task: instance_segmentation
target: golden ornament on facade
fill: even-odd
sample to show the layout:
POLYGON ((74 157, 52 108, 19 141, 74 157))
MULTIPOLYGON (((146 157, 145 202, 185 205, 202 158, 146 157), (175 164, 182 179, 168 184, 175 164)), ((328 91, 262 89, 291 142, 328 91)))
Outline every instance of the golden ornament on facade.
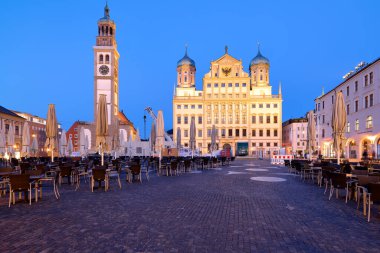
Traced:
POLYGON ((226 68, 222 68, 222 71, 226 77, 230 74, 231 70, 231 67, 224 67, 226 68))

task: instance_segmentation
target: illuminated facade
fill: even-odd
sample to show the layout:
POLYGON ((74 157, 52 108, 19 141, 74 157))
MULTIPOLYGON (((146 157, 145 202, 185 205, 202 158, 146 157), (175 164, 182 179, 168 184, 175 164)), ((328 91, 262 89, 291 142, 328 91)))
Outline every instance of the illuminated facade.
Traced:
POLYGON ((352 71, 343 77, 345 80, 329 92, 320 96, 315 99, 315 111, 317 128, 316 135, 316 142, 321 154, 326 157, 336 157, 332 145, 333 144, 331 123, 333 102, 336 97, 335 92, 342 91, 346 105, 347 117, 347 123, 345 137, 347 138, 343 150, 344 156, 351 160, 360 159, 364 157, 380 159, 380 63, 380 58, 369 64, 361 63, 352 71))
POLYGON ((184 57, 177 64, 177 83, 173 100, 173 132, 175 142, 178 126, 181 130, 181 144, 185 147, 189 146, 191 118, 195 117, 196 129, 196 145, 203 154, 209 152, 212 128, 214 124, 218 134, 217 142, 219 149, 230 148, 234 155, 248 155, 256 157, 268 157, 278 152, 281 146, 282 138, 282 99, 280 86, 278 95, 273 95, 270 83, 270 67, 269 60, 263 56, 259 50, 257 56, 253 58, 249 66, 249 73, 245 72, 241 61, 231 56, 226 46, 225 54, 218 59, 211 62, 210 71, 203 76, 203 90, 197 90, 195 86, 196 68, 195 62, 188 56, 187 49, 184 57))

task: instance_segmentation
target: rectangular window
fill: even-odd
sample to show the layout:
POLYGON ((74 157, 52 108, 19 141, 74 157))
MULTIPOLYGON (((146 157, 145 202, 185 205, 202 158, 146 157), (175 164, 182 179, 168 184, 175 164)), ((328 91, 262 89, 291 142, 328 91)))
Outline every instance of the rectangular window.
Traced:
POLYGON ((207 83, 207 87, 210 88, 211 87, 211 83, 207 83))
POLYGON ((274 123, 277 124, 278 122, 278 116, 274 116, 274 123))
POLYGON ((239 83, 235 83, 235 87, 239 87, 239 83))
POLYGON ((188 130, 184 130, 184 137, 188 137, 188 130))
POLYGON ((184 105, 184 109, 188 109, 188 105, 184 105))
POLYGON ((369 83, 372 84, 373 84, 373 73, 372 71, 369 75, 370 77, 369 83))
POLYGON ((212 129, 207 129, 207 137, 211 137, 211 135, 212 129))
POLYGON ((331 100, 332 105, 334 102, 334 95, 332 95, 331 100))
POLYGON ((252 108, 256 108, 256 104, 252 104, 252 108))
POLYGON ((270 131, 271 130, 267 129, 266 134, 267 137, 270 137, 271 136, 270 131))
POLYGON ((195 105, 191 105, 191 109, 195 109, 195 105))
POLYGON ((218 83, 214 83, 214 87, 217 88, 218 87, 218 83))
POLYGON ((259 131, 259 137, 263 137, 263 130, 261 128, 259 131))
POLYGON ((254 141, 252 144, 252 147, 256 147, 256 143, 254 141))
POLYGON ((355 103, 355 112, 358 112, 358 100, 356 100, 355 103))
POLYGON ((198 130, 198 137, 200 137, 201 139, 202 135, 202 130, 198 130))
POLYGON ((276 104, 273 104, 274 109, 275 108, 278 108, 278 104, 274 103, 276 104))
POLYGON ((268 147, 270 147, 270 142, 267 142, 266 145, 268 147))
POLYGON ((221 87, 225 87, 225 83, 221 83, 221 87))
POLYGON ((369 99, 369 106, 372 107, 373 105, 373 101, 374 103, 373 98, 373 94, 370 94, 369 99))
POLYGON ((247 136, 247 130, 246 129, 242 129, 242 136, 245 137, 247 136))
POLYGON ((270 108, 270 104, 266 104, 266 108, 270 108))
POLYGON ((235 137, 239 137, 240 136, 240 132, 239 129, 235 129, 235 137))
POLYGON ((177 116, 177 124, 181 124, 181 116, 177 116))
POLYGON ((346 112, 348 116, 350 113, 350 106, 348 103, 346 106, 346 112))
POLYGON ((322 124, 326 123, 325 122, 325 115, 322 115, 322 124))
POLYGON ((320 103, 318 103, 318 111, 320 111, 320 103))
POLYGON ((246 83, 242 83, 242 87, 246 87, 246 83))
POLYGON ((259 143, 259 146, 262 147, 263 147, 263 143, 259 143))
POLYGON ((211 114, 208 113, 207 116, 207 124, 211 124, 211 114))
POLYGON ((347 133, 351 132, 350 131, 350 123, 348 121, 347 126, 347 133))
POLYGON ((226 136, 226 129, 221 129, 221 136, 224 137, 226 136))
POLYGON ((177 105, 177 109, 181 109, 181 105, 177 105))
POLYGON ((365 75, 364 80, 364 86, 368 86, 368 75, 365 75))
POLYGON ((254 130, 256 129, 252 130, 252 136, 255 137, 256 137, 256 130, 254 130))
POLYGON ((274 131, 274 137, 278 137, 278 130, 276 128, 274 131))
POLYGON ((278 145, 278 143, 276 142, 274 142, 274 147, 277 147, 278 145))
POLYGON ((322 109, 324 109, 325 105, 324 101, 322 101, 322 109))
POLYGON ((269 124, 271 123, 270 116, 266 116, 266 123, 269 124))
POLYGON ((229 114, 228 117, 228 123, 230 124, 234 123, 233 122, 232 114, 229 114))
POLYGON ((259 104, 259 108, 263 108, 263 104, 259 104))
POLYGON ((259 117, 259 124, 263 124, 263 116, 261 114, 259 117))
POLYGON ((355 124, 355 130, 358 131, 359 129, 359 121, 360 120, 356 119, 355 124))
POLYGON ((202 105, 198 105, 198 109, 202 109, 202 105))
POLYGON ((355 81, 355 92, 359 91, 358 90, 358 81, 355 81))
POLYGON ((347 86, 346 89, 347 96, 349 96, 349 86, 347 86))
POLYGON ((184 118, 184 124, 188 124, 188 117, 186 115, 184 118))
POLYGON ((232 83, 228 83, 228 87, 232 87, 232 83))
POLYGON ((198 124, 202 124, 202 116, 198 116, 198 124))
POLYGON ((232 137, 233 133, 233 129, 228 129, 228 136, 231 137, 232 137))
POLYGON ((369 101, 369 97, 367 96, 365 96, 364 103, 364 107, 367 108, 368 108, 369 101))

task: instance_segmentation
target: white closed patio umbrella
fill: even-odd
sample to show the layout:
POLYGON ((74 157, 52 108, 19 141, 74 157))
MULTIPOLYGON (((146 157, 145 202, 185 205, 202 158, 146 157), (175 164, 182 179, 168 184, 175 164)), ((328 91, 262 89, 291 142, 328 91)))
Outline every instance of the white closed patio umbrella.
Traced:
POLYGON ((67 151, 69 155, 70 157, 73 151, 74 151, 73 148, 73 143, 71 138, 70 136, 67 147, 67 151))
POLYGON ((34 156, 36 156, 36 154, 39 150, 37 137, 38 136, 34 135, 32 137, 32 143, 30 149, 34 156))
POLYGON ((137 131, 135 141, 140 142, 141 140, 139 129, 137 129, 137 131))
POLYGON ((164 121, 163 114, 162 110, 159 110, 157 115, 157 119, 156 134, 157 134, 156 139, 156 150, 158 151, 159 155, 159 167, 161 167, 162 149, 164 146, 165 139, 164 134, 164 121))
POLYGON ((107 148, 107 144, 106 140, 108 133, 108 113, 107 106, 106 95, 102 94, 100 94, 98 103, 98 107, 96 121, 96 142, 98 147, 99 147, 101 155, 101 164, 103 167, 104 163, 104 152, 107 148))
POLYGON ((86 138, 85 134, 84 127, 81 127, 80 130, 79 136, 80 152, 80 153, 83 158, 86 154, 86 138))
POLYGON ((182 142, 181 137, 181 131, 180 127, 177 127, 177 131, 176 135, 177 141, 177 148, 180 149, 181 147, 181 140, 182 142))
POLYGON ((22 152, 25 157, 29 156, 30 146, 30 136, 29 125, 27 121, 24 124, 23 128, 22 141, 22 152))
MULTIPOLYGON (((119 130, 119 144, 120 150, 126 150, 124 149, 125 147, 125 137, 124 130, 119 130)), ((125 151, 120 152, 123 153, 125 156, 124 152, 125 151)))
POLYGON ((333 142, 333 146, 335 150, 336 155, 338 164, 340 164, 340 158, 343 140, 345 139, 345 136, 344 136, 347 120, 346 108, 343 95, 341 91, 338 91, 340 92, 334 94, 336 94, 336 99, 335 99, 333 107, 332 120, 333 142))
POLYGON ((213 153, 216 149, 216 145, 217 131, 215 125, 213 125, 211 132, 211 141, 210 150, 212 156, 213 154, 213 153))
POLYGON ((1 127, 1 123, 0 126, 0 154, 3 156, 5 154, 6 150, 6 140, 4 127, 1 127))
POLYGON ((154 155, 155 151, 156 137, 156 127, 153 121, 151 128, 150 135, 150 139, 149 137, 150 143, 151 155, 154 155))
POLYGON ((60 139, 60 143, 59 147, 60 151, 59 151, 61 156, 65 156, 66 154, 67 142, 66 135, 66 131, 64 130, 63 129, 61 135, 60 139))
POLYGON ((54 159, 54 149, 57 148, 57 143, 56 139, 58 132, 58 126, 54 104, 49 104, 48 115, 47 113, 46 132, 46 136, 47 138, 45 146, 51 150, 51 160, 53 163, 54 159))
POLYGON ((7 138, 7 141, 8 153, 13 154, 13 147, 15 143, 15 136, 13 124, 12 122, 9 127, 7 138))
POLYGON ((307 116, 308 120, 307 131, 307 139, 309 155, 309 159, 311 159, 312 154, 315 148, 315 124, 314 111, 312 110, 308 112, 307 116))
POLYGON ((195 117, 191 117, 190 130, 190 138, 189 143, 192 155, 192 159, 194 155, 194 151, 196 147, 196 130, 195 121, 195 117))

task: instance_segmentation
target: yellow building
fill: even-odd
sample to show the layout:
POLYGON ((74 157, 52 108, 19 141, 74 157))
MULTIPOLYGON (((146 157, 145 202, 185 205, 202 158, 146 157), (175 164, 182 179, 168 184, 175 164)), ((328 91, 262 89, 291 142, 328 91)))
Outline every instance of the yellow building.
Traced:
POLYGON ((173 100, 173 131, 175 143, 177 139, 177 129, 181 128, 181 143, 183 147, 189 147, 190 127, 191 118, 195 117, 196 127, 196 145, 203 154, 208 153, 211 141, 211 131, 214 124, 218 134, 217 142, 219 149, 231 149, 234 155, 249 155, 255 157, 269 157, 280 150, 282 138, 282 105, 281 86, 278 95, 272 95, 272 88, 269 81, 270 73, 270 67, 269 60, 261 55, 260 48, 256 57, 250 62, 249 73, 245 72, 241 61, 228 54, 228 48, 226 47, 225 54, 215 61, 211 62, 210 70, 203 78, 203 90, 196 90, 195 83, 196 68, 195 63, 187 54, 187 48, 185 55, 177 64, 177 83, 173 100))

